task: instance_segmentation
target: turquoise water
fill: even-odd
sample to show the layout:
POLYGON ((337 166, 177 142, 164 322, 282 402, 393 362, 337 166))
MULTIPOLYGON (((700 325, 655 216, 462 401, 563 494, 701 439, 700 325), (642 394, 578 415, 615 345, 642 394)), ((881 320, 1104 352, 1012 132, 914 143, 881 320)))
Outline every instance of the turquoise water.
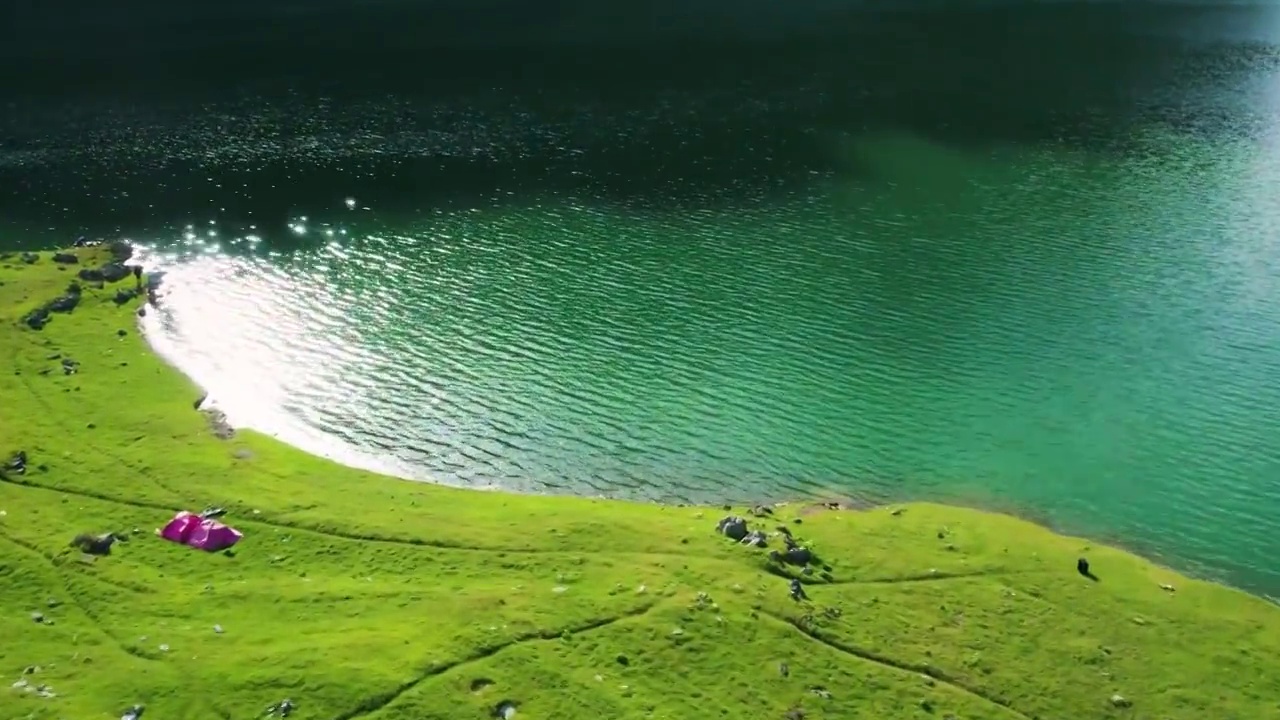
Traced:
POLYGON ((755 500, 832 495, 867 500, 929 498, 1005 508, 1133 547, 1168 562, 1272 593, 1280 584, 1280 197, 1280 13, 1259 9, 1069 7, 879 15, 817 35, 660 46, 658 68, 638 69, 634 45, 579 47, 535 64, 519 49, 494 50, 458 78, 415 79, 362 56, 349 77, 332 58, 306 73, 222 83, 204 78, 158 100, 166 76, 122 98, 94 96, 60 121, 92 141, 73 142, 40 120, 67 108, 45 99, 8 118, 16 140, 0 166, 23 176, 25 192, 0 208, 11 237, 119 232, 149 246, 148 261, 166 272, 160 310, 147 317, 155 346, 207 387, 233 420, 349 462, 412 477, 469 486, 685 501, 755 500), (514 88, 495 84, 505 61, 524 75, 514 88))

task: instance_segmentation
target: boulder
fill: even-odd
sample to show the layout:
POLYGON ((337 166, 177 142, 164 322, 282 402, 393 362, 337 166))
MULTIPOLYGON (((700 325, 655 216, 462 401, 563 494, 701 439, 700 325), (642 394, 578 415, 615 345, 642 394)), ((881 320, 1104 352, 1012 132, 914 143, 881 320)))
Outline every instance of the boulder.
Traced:
POLYGON ((24 252, 20 257, 23 263, 29 264, 33 264, 38 261, 39 257, 37 254, 26 252, 24 252))
POLYGON ((747 536, 748 532, 747 523, 743 518, 735 516, 727 516, 717 523, 716 531, 736 541, 740 541, 747 536))
POLYGON ((47 310, 51 312, 68 313, 72 311, 78 304, 81 297, 79 293, 70 293, 57 298, 50 302, 45 306, 47 310))
POLYGON ((123 305, 133 300, 138 295, 138 291, 134 289, 119 289, 116 293, 112 301, 117 305, 123 305))
POLYGON ((131 244, 125 241, 114 241, 109 247, 110 252, 117 263, 122 263, 132 258, 134 250, 131 244))
POLYGON ((50 314, 48 308, 42 307, 31 311, 22 317, 22 322, 34 330, 41 330, 50 320, 50 314))
POLYGON ((51 257, 55 263, 64 264, 78 264, 79 260, 76 255, 69 253, 56 253, 51 257))
POLYGON ((765 548, 767 545, 767 537, 763 531, 759 530, 753 530, 740 540, 740 543, 754 547, 765 548))
POLYGON ((102 280, 109 283, 117 282, 130 276, 132 272, 130 268, 121 263, 109 263, 99 268, 102 275, 102 280))

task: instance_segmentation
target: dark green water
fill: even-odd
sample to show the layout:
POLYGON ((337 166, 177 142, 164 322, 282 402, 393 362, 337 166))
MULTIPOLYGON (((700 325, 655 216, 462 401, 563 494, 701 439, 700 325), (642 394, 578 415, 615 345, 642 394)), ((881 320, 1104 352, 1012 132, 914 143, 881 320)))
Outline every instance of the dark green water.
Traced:
POLYGON ((834 495, 871 499, 930 498, 1012 509, 1261 591, 1280 592, 1280 13, 1280 6, 1064 5, 882 11, 813 4, 787 12, 702 4, 676 22, 632 6, 620 22, 577 7, 496 24, 460 11, 291 14, 253 22, 238 14, 126 35, 125 51, 87 40, 60 54, 35 41, 6 53, 56 60, 10 82, 0 117, 0 214, 6 246, 58 243, 76 235, 126 236, 150 246, 149 261, 167 272, 162 304, 147 326, 157 347, 206 386, 235 420, 353 463, 460 485, 695 501, 834 495))

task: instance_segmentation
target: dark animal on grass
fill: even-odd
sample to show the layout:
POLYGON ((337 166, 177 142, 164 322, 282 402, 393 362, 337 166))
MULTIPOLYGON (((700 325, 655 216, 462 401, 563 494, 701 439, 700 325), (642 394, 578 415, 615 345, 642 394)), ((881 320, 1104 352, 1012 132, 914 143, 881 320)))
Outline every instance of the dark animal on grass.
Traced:
POLYGON ((109 555, 112 545, 118 540, 113 533, 98 535, 83 533, 78 535, 71 541, 70 546, 78 549, 87 554, 96 555, 109 555))

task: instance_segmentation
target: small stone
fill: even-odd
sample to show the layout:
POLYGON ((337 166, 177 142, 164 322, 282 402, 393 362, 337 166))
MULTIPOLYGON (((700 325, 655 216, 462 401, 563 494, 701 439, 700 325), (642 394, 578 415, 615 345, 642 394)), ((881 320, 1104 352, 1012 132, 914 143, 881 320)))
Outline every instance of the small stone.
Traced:
POLYGON ((170 650, 170 646, 167 644, 161 644, 158 649, 162 652, 167 652, 170 650))
POLYGON ((624 654, 618 654, 615 659, 617 663, 623 666, 629 666, 629 658, 624 654))
POLYGON ((218 624, 213 627, 214 632, 217 634, 223 634, 224 630, 220 624, 218 624))
POLYGON ((117 329, 117 336, 120 337, 124 337, 128 335, 127 331, 123 329, 119 329, 118 331, 117 329))
POLYGON ((42 613, 36 612, 32 612, 31 617, 32 621, 39 623, 45 623, 45 617, 42 613))
POLYGON ((1161 584, 1160 587, 1163 590, 1167 592, 1175 592, 1176 588, 1170 584, 1161 584))
POLYGON ((1120 708, 1127 708, 1132 707, 1132 701, 1119 694, 1113 694, 1110 699, 1111 704, 1115 707, 1120 708))

